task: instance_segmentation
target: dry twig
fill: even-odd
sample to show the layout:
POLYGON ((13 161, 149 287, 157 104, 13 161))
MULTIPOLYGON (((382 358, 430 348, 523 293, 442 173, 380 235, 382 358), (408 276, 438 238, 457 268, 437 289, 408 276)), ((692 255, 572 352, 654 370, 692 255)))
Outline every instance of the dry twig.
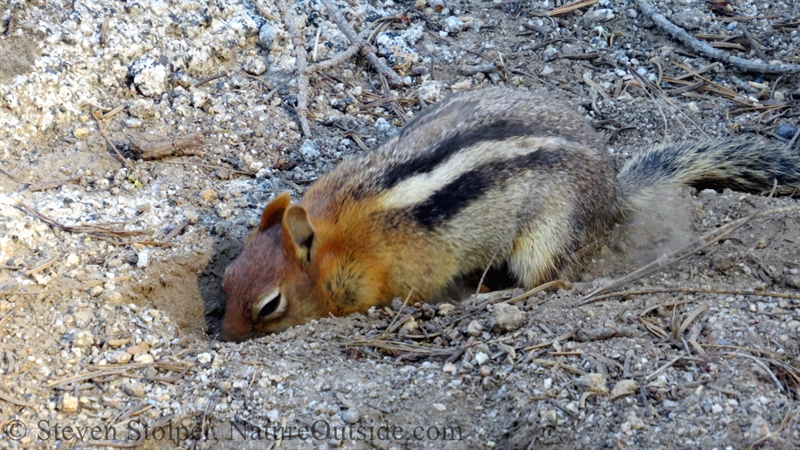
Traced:
POLYGON ((752 449, 756 448, 762 443, 766 441, 774 438, 779 435, 785 429, 800 416, 800 411, 794 411, 788 410, 782 421, 780 427, 774 431, 769 432, 764 436, 760 438, 751 444, 744 448, 752 449))
POLYGON ((223 78, 228 76, 228 72, 221 72, 221 73, 206 77, 195 82, 192 86, 192 87, 196 88, 210 82, 218 79, 223 78))
POLYGON ((5 169, 1 166, 0 167, 0 173, 4 174, 13 181, 19 184, 27 185, 31 184, 20 180, 5 169))
POLYGON ((131 149, 135 156, 144 160, 153 160, 177 155, 188 156, 201 154, 193 149, 204 146, 204 137, 202 133, 192 133, 192 134, 149 141, 147 140, 133 140, 131 143, 131 149))
POLYGON ((550 17, 565 14, 574 10, 589 6, 596 4, 600 0, 575 0, 569 3, 568 3, 549 11, 547 15, 550 17))
POLYGON ((321 0, 330 14, 332 20, 336 23, 340 30, 347 38, 351 44, 356 44, 360 46, 360 51, 379 73, 383 74, 393 86, 400 86, 404 85, 402 78, 376 55, 374 48, 361 41, 355 31, 331 0, 321 0))
POLYGON ((117 237, 126 237, 147 235, 151 235, 153 231, 145 230, 129 230, 115 229, 100 225, 64 225, 50 218, 45 216, 31 207, 21 202, 17 207, 30 214, 49 225, 67 232, 84 233, 95 235, 117 237))
POLYGON ((696 51, 710 58, 716 59, 730 64, 746 72, 753 72, 775 74, 796 73, 800 72, 800 65, 794 64, 777 65, 773 64, 759 63, 731 55, 708 44, 699 40, 688 33, 682 28, 669 21, 666 17, 656 11, 655 7, 648 0, 635 0, 636 4, 643 14, 647 16, 658 26, 663 29, 674 38, 696 51))
POLYGON ((648 288, 626 291, 620 291, 591 298, 589 301, 581 302, 581 305, 597 302, 606 299, 614 297, 622 297, 660 293, 673 293, 677 292, 686 293, 697 293, 720 294, 758 296, 775 298, 794 299, 800 300, 800 294, 758 291, 752 290, 722 289, 686 288, 673 287, 671 288, 648 288))
POLYGON ((311 133, 308 121, 308 79, 306 71, 307 61, 307 56, 305 46, 305 42, 297 27, 290 3, 286 0, 278 0, 277 4, 281 12, 294 46, 297 63, 297 82, 298 86, 297 103, 296 111, 304 136, 310 137, 311 133))
POLYGON ((100 111, 95 111, 91 114, 95 119, 99 131, 108 144, 114 151, 119 160, 124 164, 124 166, 130 170, 135 172, 135 169, 128 159, 124 157, 114 144, 113 142, 105 131, 102 125, 103 115, 100 111))

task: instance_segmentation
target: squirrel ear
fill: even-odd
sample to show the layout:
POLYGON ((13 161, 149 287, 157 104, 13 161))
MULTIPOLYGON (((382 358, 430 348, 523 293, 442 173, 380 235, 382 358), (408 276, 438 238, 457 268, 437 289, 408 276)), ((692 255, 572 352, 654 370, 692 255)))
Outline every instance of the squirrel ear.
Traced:
POLYGON ((312 246, 314 238, 314 230, 309 219, 306 209, 301 206, 293 205, 287 208, 283 217, 283 243, 285 251, 290 255, 294 255, 304 262, 310 263, 312 258, 312 246))
POLYGON ((263 231, 282 220, 285 210, 289 207, 291 200, 289 192, 285 191, 273 199, 263 210, 259 227, 259 231, 263 231))

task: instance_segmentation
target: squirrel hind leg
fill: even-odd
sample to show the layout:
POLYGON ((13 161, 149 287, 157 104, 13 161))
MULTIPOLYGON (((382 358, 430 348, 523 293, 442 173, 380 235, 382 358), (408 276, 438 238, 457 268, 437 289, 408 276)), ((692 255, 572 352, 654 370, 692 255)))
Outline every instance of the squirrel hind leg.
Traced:
POLYGON ((521 234, 515 239, 512 252, 508 258, 508 268, 522 286, 527 289, 531 289, 548 281, 555 279, 570 259, 569 248, 573 247, 574 236, 569 236, 567 227, 559 227, 555 224, 540 223, 521 234))

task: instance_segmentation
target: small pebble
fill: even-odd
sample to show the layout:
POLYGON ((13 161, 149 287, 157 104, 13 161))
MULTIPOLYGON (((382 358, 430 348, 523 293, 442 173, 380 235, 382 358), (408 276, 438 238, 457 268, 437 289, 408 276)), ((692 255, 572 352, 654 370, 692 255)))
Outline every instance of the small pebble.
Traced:
POLYGON ((341 415, 342 420, 347 423, 351 425, 357 423, 360 419, 360 415, 357 410, 351 409, 344 411, 341 415))
POLYGON ((139 363, 146 364, 150 364, 154 362, 154 357, 149 354, 138 354, 140 355, 135 355, 133 358, 134 362, 139 363))
POLYGON ((470 335, 474 336, 478 336, 481 334, 482 330, 482 326, 480 322, 476 320, 472 320, 468 325, 467 330, 470 335))
POLYGON ((123 351, 116 351, 106 354, 106 360, 114 364, 125 364, 131 361, 132 357, 130 353, 123 351))
POLYGON ((205 201, 209 203, 216 202, 218 198, 218 197, 217 193, 212 189, 207 189, 201 192, 201 198, 205 201))
POLYGON ((406 334, 413 334, 419 331, 419 326, 417 322, 412 318, 403 323, 401 327, 401 333, 406 334))
POLYGON ((83 348, 91 346, 94 342, 93 336, 90 332, 86 331, 80 331, 75 337, 73 342, 73 346, 79 348, 83 348))
POLYGON ((444 412, 448 409, 443 404, 439 403, 435 403, 432 405, 435 410, 439 412, 444 412))
POLYGON ((118 348, 124 345, 126 345, 130 343, 130 339, 110 339, 105 343, 109 346, 113 348, 118 348))
POLYGON ((496 327, 503 331, 514 331, 522 327, 526 318, 526 314, 520 310, 517 306, 505 303, 499 303, 494 305, 493 310, 496 327))
POLYGON ((638 383, 633 380, 622 380, 617 382, 612 391, 610 395, 610 400, 615 400, 622 397, 635 394, 638 389, 638 383))
POLYGON ((776 129, 776 133, 783 138, 788 139, 792 139, 799 129, 796 126, 788 124, 782 124, 776 129))
POLYGON ((461 31, 465 23, 459 19, 459 18, 455 16, 451 16, 444 20, 444 28, 447 32, 452 34, 456 34, 461 31))
POLYGON ((601 8, 599 9, 591 10, 585 14, 584 13, 583 19, 585 23, 602 22, 612 20, 615 16, 612 9, 606 8, 601 8))
POLYGON ((444 303, 438 306, 438 315, 446 317, 452 315, 455 311, 455 306, 451 304, 447 303, 444 303))
POLYGON ((132 346, 126 349, 126 352, 133 356, 142 354, 147 353, 148 349, 143 346, 147 344, 142 343, 138 345, 132 346))
POLYGON ((138 397, 143 397, 145 394, 145 385, 138 381, 134 380, 130 380, 122 384, 122 390, 126 393, 131 396, 138 397))
POLYGON ((138 252, 137 257, 138 257, 136 266, 141 269, 149 267, 150 257, 149 259, 150 252, 146 249, 142 249, 138 252))
POLYGON ((60 408, 62 412, 68 413, 72 413, 77 411, 79 406, 79 399, 76 397, 68 393, 64 393, 61 399, 60 408))
POLYGON ((197 355, 197 362, 201 364, 207 364, 211 362, 213 358, 211 354, 207 353, 202 353, 197 355))

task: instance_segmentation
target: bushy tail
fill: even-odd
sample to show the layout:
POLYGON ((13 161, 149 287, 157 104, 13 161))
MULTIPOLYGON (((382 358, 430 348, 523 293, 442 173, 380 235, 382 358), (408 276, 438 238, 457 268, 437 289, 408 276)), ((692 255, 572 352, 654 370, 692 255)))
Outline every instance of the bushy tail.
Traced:
POLYGON ((667 187, 692 186, 702 189, 708 188, 719 189, 729 188, 734 190, 753 193, 770 192, 777 179, 777 194, 790 195, 800 190, 800 153, 780 142, 754 138, 729 138, 717 140, 694 142, 688 141, 666 144, 639 152, 623 166, 618 175, 622 190, 622 199, 620 206, 623 210, 642 206, 655 194, 667 187))

